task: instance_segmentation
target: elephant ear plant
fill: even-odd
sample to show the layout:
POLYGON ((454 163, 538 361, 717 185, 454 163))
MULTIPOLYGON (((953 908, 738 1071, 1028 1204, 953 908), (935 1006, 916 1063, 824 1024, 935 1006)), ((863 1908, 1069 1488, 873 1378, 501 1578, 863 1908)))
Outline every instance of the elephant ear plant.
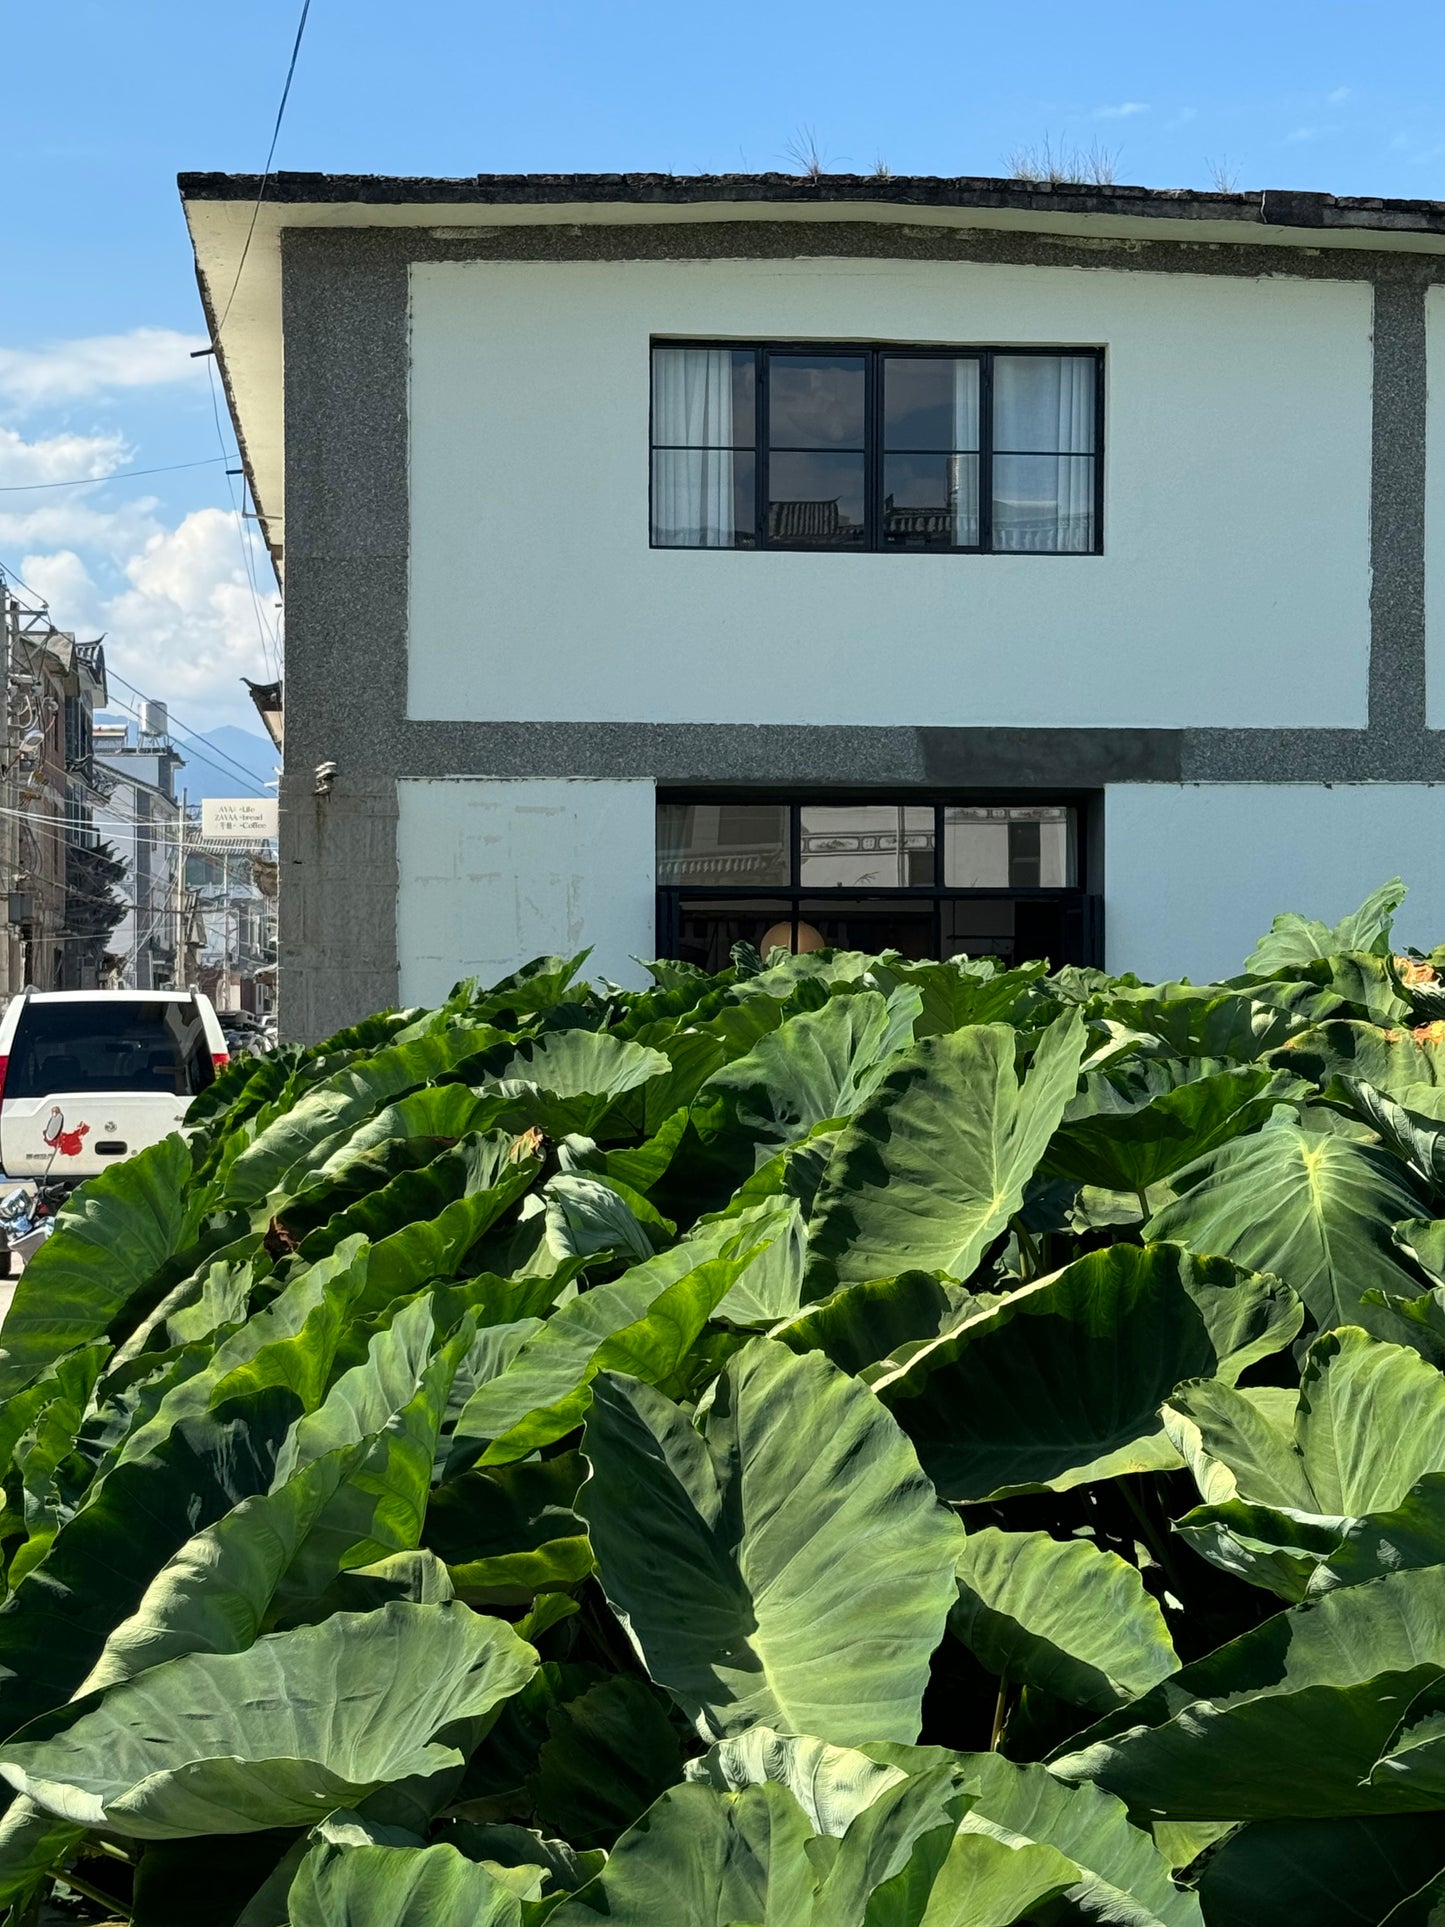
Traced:
POLYGON ((970 960, 739 952, 720 976, 657 962, 644 990, 589 985, 570 957, 224 1071, 177 1136, 82 1186, 21 1280, 0 1336, 0 1911, 11 1927, 126 1920, 153 1927, 1002 1927, 1095 1921, 1121 1927, 1424 1927, 1445 1917, 1445 954, 1394 947, 1395 883, 1337 926, 1281 915, 1235 979, 1205 986, 970 960))

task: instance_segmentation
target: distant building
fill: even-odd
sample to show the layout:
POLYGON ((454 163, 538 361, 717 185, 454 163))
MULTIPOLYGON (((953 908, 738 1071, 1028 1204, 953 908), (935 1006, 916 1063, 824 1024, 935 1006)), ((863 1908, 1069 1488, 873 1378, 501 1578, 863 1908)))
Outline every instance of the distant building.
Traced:
POLYGON ((120 887, 127 909, 110 943, 114 961, 109 977, 118 988, 161 989, 184 980, 184 969, 177 970, 177 939, 184 930, 185 905, 181 896, 178 857, 182 807, 175 791, 175 776, 185 763, 165 732, 165 714, 160 705, 149 705, 154 712, 152 733, 139 733, 132 724, 106 723, 94 725, 95 762, 115 782, 111 795, 94 812, 95 828, 126 862, 127 874, 120 887))
POLYGON ((238 1009, 261 1015, 274 1007, 275 959, 276 862, 274 852, 242 848, 232 850, 199 844, 199 812, 188 827, 185 867, 186 895, 199 936, 192 976, 220 1010, 238 1009))
POLYGON ((3 753, 0 770, 0 995, 12 994, 28 984, 45 989, 94 987, 103 979, 102 961, 119 906, 111 891, 120 869, 95 828, 94 811, 109 795, 109 781, 92 756, 93 709, 106 700, 104 651, 99 642, 81 642, 54 627, 45 606, 23 601, 0 580, 0 636, 4 657, 3 753))

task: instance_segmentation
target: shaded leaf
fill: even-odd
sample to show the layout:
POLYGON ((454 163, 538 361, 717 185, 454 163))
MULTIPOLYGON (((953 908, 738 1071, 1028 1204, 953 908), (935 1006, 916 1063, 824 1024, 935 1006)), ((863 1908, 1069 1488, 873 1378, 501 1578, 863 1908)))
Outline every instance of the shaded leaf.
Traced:
POLYGON ((706 1737, 719 1738, 759 1723, 817 1735, 839 1745, 879 1736, 915 1738, 929 1660, 950 1605, 961 1529, 938 1504, 904 1437, 870 1392, 815 1353, 799 1357, 769 1340, 755 1340, 724 1369, 695 1428, 681 1410, 645 1384, 608 1374, 596 1386, 584 1447, 594 1470, 580 1497, 606 1592, 653 1677, 670 1690, 706 1737), (645 1536, 634 1529, 640 1505, 653 1524, 645 1536))
POLYGON ((838 1141, 813 1207, 806 1295, 820 1298, 840 1285, 890 1277, 909 1269, 936 1271, 966 1283, 985 1247, 1022 1203, 1023 1193, 1074 1090, 1085 1040, 1084 1024, 1075 1010, 1049 1027, 1021 1081, 1015 1063, 1017 1035, 1003 1025, 978 1025, 916 1045, 886 1076, 838 1141))

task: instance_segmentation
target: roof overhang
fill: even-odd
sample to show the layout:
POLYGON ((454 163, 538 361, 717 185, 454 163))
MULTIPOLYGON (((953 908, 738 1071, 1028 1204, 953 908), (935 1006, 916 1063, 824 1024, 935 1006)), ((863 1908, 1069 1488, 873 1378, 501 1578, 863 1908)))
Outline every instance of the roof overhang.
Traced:
POLYGON ((1445 202, 1345 198, 1305 192, 1218 193, 967 178, 825 176, 815 180, 789 175, 686 177, 655 175, 476 176, 457 179, 289 174, 268 177, 189 173, 179 177, 205 310, 261 526, 279 578, 284 550, 284 449, 281 236, 284 229, 416 228, 439 240, 464 240, 474 231, 512 227, 726 223, 859 223, 1048 235, 1074 240, 1171 241, 1197 245, 1445 253, 1445 202))

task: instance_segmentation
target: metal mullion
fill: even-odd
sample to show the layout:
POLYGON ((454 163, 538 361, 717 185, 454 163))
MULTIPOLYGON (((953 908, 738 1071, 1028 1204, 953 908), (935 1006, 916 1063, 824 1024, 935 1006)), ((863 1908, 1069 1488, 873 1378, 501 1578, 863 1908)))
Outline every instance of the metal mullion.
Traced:
POLYGON ((983 553, 993 553, 993 523, 992 514, 993 478, 993 350, 980 351, 979 450, 979 550, 983 553))
POLYGON ((769 427, 768 392, 770 381, 770 351, 765 345, 756 349, 757 371, 755 386, 756 445, 755 465, 755 548, 761 551, 766 545, 771 453, 768 441, 769 427))
POLYGON ((882 366, 883 351, 875 348, 865 351, 864 460, 865 500, 865 550, 878 552, 883 546, 882 366))
POLYGON ((1104 411, 1105 397, 1104 374, 1104 353, 1100 350, 1095 350, 1094 478, 1094 534, 1093 552, 1100 555, 1103 551, 1104 524, 1103 519, 1104 497, 1104 411))
POLYGON ((1090 894, 1079 886, 934 886, 874 887, 866 885, 820 885, 802 886, 758 884, 746 886, 726 886, 694 883, 658 886, 660 891, 697 900, 739 901, 760 898, 780 901, 805 898, 844 901, 922 902, 940 898, 980 901, 1061 901, 1090 894))
POLYGON ((789 805, 789 826, 790 848, 789 864, 792 889, 800 891, 802 887, 801 876, 801 824, 802 804, 794 803, 789 805))

